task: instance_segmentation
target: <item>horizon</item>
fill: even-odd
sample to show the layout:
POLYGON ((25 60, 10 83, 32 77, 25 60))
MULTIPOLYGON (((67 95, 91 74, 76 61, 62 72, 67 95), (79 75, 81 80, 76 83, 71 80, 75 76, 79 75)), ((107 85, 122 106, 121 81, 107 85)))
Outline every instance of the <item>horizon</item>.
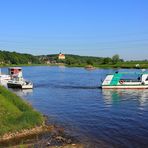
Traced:
POLYGON ((2 2, 1 1, 0 12, 1 21, 0 28, 1 35, 0 38, 0 49, 2 50, 13 51, 21 53, 26 53, 34 55, 44 55, 57 53, 61 52, 65 54, 71 54, 83 56, 108 57, 111 57, 116 54, 120 55, 120 58, 126 60, 143 60, 148 59, 148 27, 148 0, 120 0, 122 1, 115 0, 109 1, 111 0, 92 0, 94 1, 88 0, 70 0, 72 1, 64 0, 63 1, 57 0, 52 1, 44 0, 31 0, 33 1, 25 0, 20 1, 18 0, 9 1, 7 0, 2 2))

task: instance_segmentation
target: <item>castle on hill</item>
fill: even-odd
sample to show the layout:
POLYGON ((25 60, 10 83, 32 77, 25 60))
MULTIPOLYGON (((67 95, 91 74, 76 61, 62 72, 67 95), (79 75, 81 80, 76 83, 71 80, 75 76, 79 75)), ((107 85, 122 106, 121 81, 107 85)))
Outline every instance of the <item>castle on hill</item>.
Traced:
POLYGON ((65 59, 65 55, 60 52, 58 56, 59 61, 60 60, 64 60, 65 59))

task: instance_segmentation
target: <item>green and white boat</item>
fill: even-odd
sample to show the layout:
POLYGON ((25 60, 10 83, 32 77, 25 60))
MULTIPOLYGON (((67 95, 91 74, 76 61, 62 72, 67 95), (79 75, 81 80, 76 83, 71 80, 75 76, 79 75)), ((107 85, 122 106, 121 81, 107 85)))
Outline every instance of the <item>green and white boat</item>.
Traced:
POLYGON ((117 72, 113 74, 108 74, 104 80, 101 87, 103 88, 101 89, 148 89, 148 72, 135 73, 125 72, 127 73, 123 72, 117 72), (130 79, 127 77, 130 76, 130 79))

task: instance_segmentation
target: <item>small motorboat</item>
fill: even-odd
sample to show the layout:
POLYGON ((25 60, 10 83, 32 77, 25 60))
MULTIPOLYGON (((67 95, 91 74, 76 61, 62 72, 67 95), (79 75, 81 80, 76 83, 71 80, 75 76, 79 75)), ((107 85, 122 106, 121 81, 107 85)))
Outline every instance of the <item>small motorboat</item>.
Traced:
POLYGON ((85 69, 88 70, 95 70, 96 68, 95 67, 91 65, 89 65, 85 66, 85 69))

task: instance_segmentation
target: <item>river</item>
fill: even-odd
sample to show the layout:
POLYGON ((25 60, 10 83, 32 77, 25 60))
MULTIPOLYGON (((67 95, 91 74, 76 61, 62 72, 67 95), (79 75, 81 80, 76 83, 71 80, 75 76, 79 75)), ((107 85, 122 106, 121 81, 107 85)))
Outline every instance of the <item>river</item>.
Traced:
MULTIPOLYGON (((112 69, 98 69, 91 71, 86 70, 82 68, 53 67, 48 66, 36 66, 32 67, 23 67, 23 71, 24 77, 30 80, 34 83, 34 89, 32 90, 17 91, 16 93, 24 98, 32 104, 34 108, 35 108, 44 114, 48 116, 51 123, 58 124, 64 127, 66 131, 67 131, 79 138, 81 142, 91 148, 96 147, 110 147, 110 148, 114 147, 123 148, 127 147, 131 148, 148 147, 148 90, 102 90, 98 87, 101 85, 101 80, 104 79, 106 74, 111 73, 117 71, 112 69)), ((119 69, 119 71, 140 71, 135 69, 119 69)), ((6 68, 2 68, 2 71, 6 71, 6 68)))

